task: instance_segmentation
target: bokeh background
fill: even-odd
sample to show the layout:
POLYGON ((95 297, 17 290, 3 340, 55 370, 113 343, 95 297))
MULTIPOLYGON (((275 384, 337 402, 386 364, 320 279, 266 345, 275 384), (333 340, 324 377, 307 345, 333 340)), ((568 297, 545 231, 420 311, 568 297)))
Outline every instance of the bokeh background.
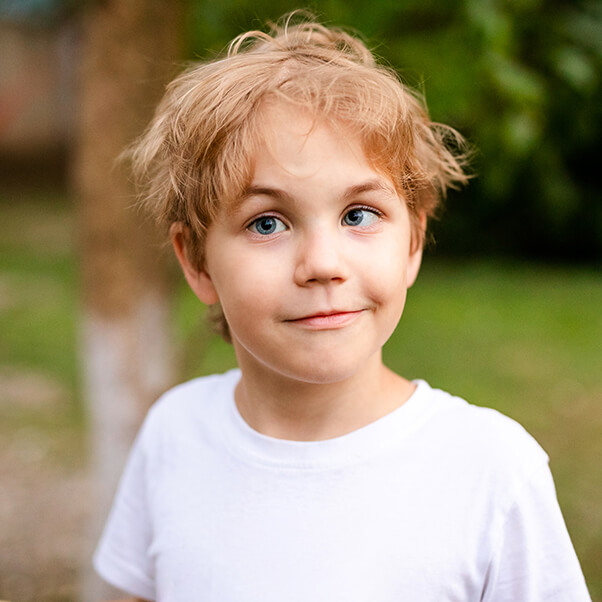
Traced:
POLYGON ((182 0, 176 3, 158 0, 0 0, 0 600, 52 602, 101 599, 105 594, 90 573, 90 555, 131 439, 149 403, 172 382, 234 366, 232 350, 206 329, 203 309, 183 285, 175 266, 135 209, 130 179, 115 162, 120 150, 142 130, 167 80, 187 61, 217 56, 234 36, 296 8, 308 8, 325 22, 359 31, 373 51, 425 96, 434 120, 455 126, 474 147, 472 184, 448 197, 417 284, 411 291, 405 316, 385 351, 388 364, 410 378, 424 378, 477 404, 495 407, 521 422, 549 452, 559 499, 594 600, 602 602, 602 205, 600 192, 602 52, 602 3, 591 0, 376 0, 369 2, 329 0, 302 5, 283 0, 182 0))

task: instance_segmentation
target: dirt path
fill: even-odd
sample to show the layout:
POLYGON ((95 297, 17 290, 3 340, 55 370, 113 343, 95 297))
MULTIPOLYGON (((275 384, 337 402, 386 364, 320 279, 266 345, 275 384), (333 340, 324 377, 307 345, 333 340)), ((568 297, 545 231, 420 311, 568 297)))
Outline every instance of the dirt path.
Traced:
MULTIPOLYGON (((87 557, 87 525, 89 518, 91 484, 80 458, 66 464, 57 460, 56 447, 69 447, 69 441, 56 442, 55 437, 65 437, 65 433, 46 431, 28 425, 0 431, 0 599, 15 602, 70 602, 79 600, 80 568, 87 557)), ((40 411, 58 410, 56 396, 60 396, 60 388, 36 375, 13 374, 7 377, 6 371, 0 370, 0 405, 23 408, 24 404, 32 412, 38 405, 40 411)), ((82 445, 74 445, 75 454, 82 445)))

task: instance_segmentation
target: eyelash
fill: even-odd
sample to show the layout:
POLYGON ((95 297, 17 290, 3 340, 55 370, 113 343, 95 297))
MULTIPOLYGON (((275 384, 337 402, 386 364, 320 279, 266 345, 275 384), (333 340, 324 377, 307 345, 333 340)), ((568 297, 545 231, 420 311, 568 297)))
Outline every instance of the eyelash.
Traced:
POLYGON ((384 217, 384 216, 383 212, 379 210, 372 206, 362 205, 357 205, 359 206, 354 206, 350 207, 345 211, 345 215, 351 211, 356 210, 363 210, 374 214, 378 216, 379 217, 384 217))
MULTIPOLYGON (((348 208, 343 215, 342 222, 348 214, 354 211, 364 211, 373 215, 377 217, 376 218, 380 219, 385 216, 381 211, 371 206, 361 205, 353 206, 348 208)), ((347 224, 348 226, 353 227, 353 224, 347 224)), ((368 227, 367 225, 363 227, 368 227)))

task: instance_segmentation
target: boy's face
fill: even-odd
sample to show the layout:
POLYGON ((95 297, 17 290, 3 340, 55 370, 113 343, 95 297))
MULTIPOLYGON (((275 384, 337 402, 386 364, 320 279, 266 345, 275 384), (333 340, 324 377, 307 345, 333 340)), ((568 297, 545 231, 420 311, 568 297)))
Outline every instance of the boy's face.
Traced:
POLYGON ((381 349, 397 325, 404 306, 407 288, 414 282, 420 263, 421 250, 410 253, 410 220, 404 200, 399 198, 390 182, 368 165, 359 143, 319 122, 312 128, 312 119, 286 106, 277 105, 266 110, 265 141, 255 158, 254 176, 250 188, 235 208, 224 208, 208 229, 205 251, 206 269, 198 273, 186 260, 176 240, 176 248, 190 286, 204 303, 221 302, 241 369, 262 378, 284 377, 306 382, 329 383, 360 375, 365 367, 381 362, 381 349))

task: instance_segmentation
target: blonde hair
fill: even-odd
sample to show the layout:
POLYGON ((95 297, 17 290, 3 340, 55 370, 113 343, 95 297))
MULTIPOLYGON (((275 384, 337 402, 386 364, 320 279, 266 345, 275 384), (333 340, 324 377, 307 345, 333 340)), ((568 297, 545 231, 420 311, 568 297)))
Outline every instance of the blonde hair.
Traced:
MULTIPOLYGON (((230 44, 226 57, 210 62, 194 64, 170 84, 146 133, 131 149, 134 174, 144 184, 142 204, 158 222, 167 227, 179 222, 185 226, 187 249, 190 258, 200 269, 203 265, 203 250, 205 234, 221 206, 238 198, 251 183, 254 154, 262 140, 262 109, 267 101, 282 100, 305 110, 317 120, 323 120, 342 128, 360 141, 368 161, 391 180, 410 211, 414 247, 423 244, 424 229, 420 220, 433 216, 448 188, 466 184, 464 144, 461 136, 452 128, 431 122, 424 104, 416 93, 405 86, 390 68, 379 64, 363 42, 339 29, 325 27, 304 15, 301 23, 293 23, 296 12, 271 27, 270 34, 252 30, 239 36, 230 44)), ((225 339, 230 340, 226 321, 219 308, 213 323, 225 339)))

